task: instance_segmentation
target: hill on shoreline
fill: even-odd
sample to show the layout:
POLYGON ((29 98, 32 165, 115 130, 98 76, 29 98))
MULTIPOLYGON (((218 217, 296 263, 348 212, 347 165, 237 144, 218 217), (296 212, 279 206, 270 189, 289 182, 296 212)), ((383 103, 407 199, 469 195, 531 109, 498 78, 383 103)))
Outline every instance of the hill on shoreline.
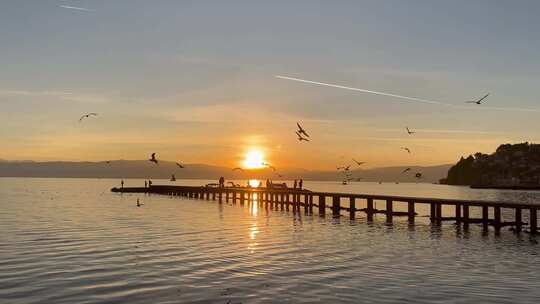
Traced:
MULTIPOLYGON (((27 161, 10 161, 2 160, 0 164, 0 177, 40 177, 63 178, 148 178, 157 179, 170 178, 173 173, 177 179, 218 179, 221 175, 228 179, 245 179, 250 178, 282 180, 289 180, 302 178, 306 180, 335 181, 343 180, 343 173, 335 171, 309 170, 286 170, 279 172, 284 176, 280 178, 270 169, 245 170, 245 172, 233 171, 230 168, 203 164, 186 164, 184 169, 178 168, 174 162, 162 161, 157 165, 145 160, 119 160, 107 162, 78 162, 56 161, 45 162, 27 161)), ((418 181, 414 176, 414 172, 422 172, 423 176, 422 182, 435 182, 446 176, 451 165, 439 165, 437 166, 411 166, 411 171, 405 174, 400 173, 407 167, 401 166, 351 170, 350 175, 354 178, 362 178, 362 181, 403 182, 414 182, 418 181)))

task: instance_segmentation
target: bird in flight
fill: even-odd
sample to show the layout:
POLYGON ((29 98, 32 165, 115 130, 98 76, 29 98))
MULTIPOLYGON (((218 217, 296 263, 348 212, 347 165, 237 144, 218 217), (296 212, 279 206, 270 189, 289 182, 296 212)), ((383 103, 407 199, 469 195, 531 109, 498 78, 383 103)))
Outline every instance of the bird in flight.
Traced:
POLYGON ((151 155, 151 159, 150 157, 149 161, 155 163, 157 165, 158 165, 158 161, 155 156, 156 153, 152 153, 151 155))
POLYGON ((275 172, 276 172, 276 168, 270 164, 268 163, 264 163, 263 161, 262 165, 267 167, 271 169, 275 172))
POLYGON ((415 133, 417 132, 411 131, 410 130, 407 126, 406 129, 406 130, 409 135, 411 135, 415 133))
POLYGON ((176 165, 180 168, 182 169, 186 167, 185 166, 177 162, 176 161, 176 165))
POLYGON ((298 132, 299 133, 304 135, 304 136, 309 138, 310 137, 306 131, 305 132, 305 128, 304 130, 301 125, 297 122, 298 132))
POLYGON ((401 173, 402 173, 402 174, 407 172, 411 170, 410 166, 409 168, 404 169, 401 173))
POLYGON ((338 170, 349 171, 351 166, 352 165, 348 165, 346 166, 341 166, 335 168, 338 170))
POLYGON ((360 162, 354 159, 352 159, 358 166, 362 166, 360 165, 367 163, 365 162, 360 162))
POLYGON ((411 153, 411 150, 410 149, 406 147, 404 147, 400 148, 408 152, 409 153, 411 153))
POLYGON ((245 171, 243 169, 239 167, 236 167, 231 170, 233 171, 243 171, 241 172, 245 171))
POLYGON ((91 116, 96 116, 99 114, 95 113, 87 113, 89 114, 82 115, 79 120, 79 122, 82 122, 83 119, 88 118, 91 116))
POLYGON ((310 140, 306 138, 303 137, 299 131, 294 132, 296 133, 298 137, 297 139, 300 141, 304 141, 309 142, 310 140))
POLYGON ((276 172, 276 175, 281 178, 284 176, 276 172))
POLYGON ((487 98, 490 94, 491 93, 487 93, 486 95, 481 98, 477 100, 467 101, 464 103, 474 103, 479 105, 482 104, 482 101, 487 98))
POLYGON ((415 177, 419 179, 423 178, 422 177, 422 173, 419 172, 415 174, 415 177))

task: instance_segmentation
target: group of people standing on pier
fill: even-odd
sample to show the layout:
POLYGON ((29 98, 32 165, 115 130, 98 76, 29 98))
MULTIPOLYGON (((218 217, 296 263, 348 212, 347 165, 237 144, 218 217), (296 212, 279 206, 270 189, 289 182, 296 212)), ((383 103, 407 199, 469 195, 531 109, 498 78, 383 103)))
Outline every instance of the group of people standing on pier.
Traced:
MULTIPOLYGON (((266 188, 288 188, 287 184, 285 182, 281 183, 274 183, 271 179, 267 179, 265 184, 266 188)), ((296 180, 295 178, 293 186, 293 189, 303 189, 303 181, 302 179, 296 180)), ((225 179, 224 177, 220 177, 218 181, 218 184, 220 188, 226 187, 225 186, 225 179)), ((250 184, 250 180, 247 180, 246 188, 247 187, 254 187, 250 184)), ((262 187, 262 182, 259 181, 257 188, 258 187, 262 187)), ((146 186, 146 181, 145 183, 145 188, 146 186)))

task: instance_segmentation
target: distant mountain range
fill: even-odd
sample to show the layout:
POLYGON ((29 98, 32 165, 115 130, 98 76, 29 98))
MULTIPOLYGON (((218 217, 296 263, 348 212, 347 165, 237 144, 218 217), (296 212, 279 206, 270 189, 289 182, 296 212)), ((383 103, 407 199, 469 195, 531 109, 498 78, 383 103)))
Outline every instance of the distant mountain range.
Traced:
MULTIPOLYGON (((250 178, 282 180, 289 180, 302 178, 306 180, 339 181, 345 178, 343 172, 333 171, 309 170, 285 170, 278 172, 284 177, 280 177, 270 169, 247 170, 243 172, 239 171, 232 171, 231 168, 201 164, 186 164, 184 169, 178 168, 174 162, 162 161, 157 165, 145 160, 119 160, 107 162, 76 162, 56 161, 46 162, 24 161, 12 161, 0 160, 0 177, 48 177, 71 178, 142 178, 155 179, 170 178, 173 173, 177 179, 218 179, 221 175, 227 179, 245 179, 250 178)), ((446 176, 451 165, 424 166, 412 166, 410 171, 404 174, 400 173, 407 167, 403 166, 374 168, 375 169, 351 169, 349 175, 353 178, 362 178, 362 181, 403 182, 419 181, 424 182, 436 182, 446 176), (420 181, 413 176, 417 172, 421 172, 423 177, 420 181)))

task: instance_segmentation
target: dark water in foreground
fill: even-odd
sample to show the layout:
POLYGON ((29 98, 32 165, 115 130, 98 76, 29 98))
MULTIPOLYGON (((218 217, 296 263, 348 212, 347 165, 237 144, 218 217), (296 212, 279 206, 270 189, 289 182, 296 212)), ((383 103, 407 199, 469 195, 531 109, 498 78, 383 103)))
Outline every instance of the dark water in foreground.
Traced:
MULTIPOLYGON (((540 247, 537 238, 504 231, 498 236, 473 225, 468 233, 449 223, 433 228, 426 218, 418 218, 414 227, 399 219, 391 226, 386 225, 382 216, 369 225, 361 213, 356 220, 313 217, 283 212, 162 196, 127 195, 111 194, 109 189, 117 180, 51 179, 0 179, 0 303, 228 303, 314 303, 540 303, 540 247), (135 207, 136 197, 146 204, 140 208, 135 207)), ((539 192, 477 191, 459 187, 415 184, 361 184, 344 187, 331 183, 307 183, 313 190, 467 198, 539 200, 539 192)), ((128 185, 142 182, 128 181, 128 185)))

